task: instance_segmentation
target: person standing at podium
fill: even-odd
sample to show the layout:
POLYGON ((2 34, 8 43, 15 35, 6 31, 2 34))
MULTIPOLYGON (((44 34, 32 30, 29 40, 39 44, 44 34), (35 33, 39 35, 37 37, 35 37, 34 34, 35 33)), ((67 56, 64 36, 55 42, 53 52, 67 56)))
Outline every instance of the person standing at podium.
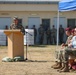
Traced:
POLYGON ((20 29, 23 34, 25 35, 25 30, 23 26, 19 23, 19 20, 17 16, 16 15, 13 19, 13 23, 11 24, 10 29, 20 29))

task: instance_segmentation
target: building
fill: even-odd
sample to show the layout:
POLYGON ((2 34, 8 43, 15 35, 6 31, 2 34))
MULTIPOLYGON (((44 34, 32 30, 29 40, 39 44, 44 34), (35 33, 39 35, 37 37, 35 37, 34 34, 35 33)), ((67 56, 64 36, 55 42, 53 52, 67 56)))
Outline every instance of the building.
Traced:
MULTIPOLYGON (((29 28, 32 28, 33 25, 36 25, 37 30, 38 29, 40 24, 43 24, 45 28, 46 27, 50 27, 51 29, 52 25, 56 25, 54 26, 57 27, 57 20, 58 8, 58 4, 59 0, 0 0, 0 29, 4 29, 7 24, 9 27, 12 21, 12 19, 14 16, 18 16, 20 21, 24 27, 25 27, 27 24, 29 28)), ((65 29, 68 25, 69 26, 74 27, 76 24, 76 11, 72 11, 70 12, 61 12, 60 15, 60 24, 62 24, 65 29)))

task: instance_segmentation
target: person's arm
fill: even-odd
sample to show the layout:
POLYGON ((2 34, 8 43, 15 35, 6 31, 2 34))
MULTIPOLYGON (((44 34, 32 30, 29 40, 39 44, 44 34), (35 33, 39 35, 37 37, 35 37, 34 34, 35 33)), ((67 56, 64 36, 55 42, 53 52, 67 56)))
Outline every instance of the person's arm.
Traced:
POLYGON ((67 42, 68 43, 64 44, 70 47, 72 46, 72 42, 74 41, 75 37, 71 38, 73 37, 69 37, 67 42))
POLYGON ((12 29, 12 23, 9 28, 10 29, 12 29))
POLYGON ((61 46, 63 47, 64 46, 68 46, 68 44, 62 43, 61 46))
POLYGON ((25 30, 23 26, 21 27, 21 31, 25 36, 25 30))
POLYGON ((69 45, 68 44, 64 44, 65 47, 69 45))

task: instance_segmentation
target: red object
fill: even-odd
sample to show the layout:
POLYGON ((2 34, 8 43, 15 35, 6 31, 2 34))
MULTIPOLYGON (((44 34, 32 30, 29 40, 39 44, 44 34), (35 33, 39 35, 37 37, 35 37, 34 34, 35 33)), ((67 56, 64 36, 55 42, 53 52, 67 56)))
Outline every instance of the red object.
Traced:
POLYGON ((76 69, 76 65, 73 65, 72 67, 75 71, 76 69))
POLYGON ((73 29, 71 31, 73 34, 75 30, 73 29))
POLYGON ((69 27, 64 30, 66 31, 71 31, 71 28, 69 27))

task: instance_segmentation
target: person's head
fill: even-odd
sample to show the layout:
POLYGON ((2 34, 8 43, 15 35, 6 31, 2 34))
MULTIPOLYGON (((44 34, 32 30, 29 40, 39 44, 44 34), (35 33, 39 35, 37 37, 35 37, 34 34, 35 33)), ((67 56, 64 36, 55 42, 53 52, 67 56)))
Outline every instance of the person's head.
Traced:
POLYGON ((28 29, 28 26, 26 26, 25 29, 28 29))
POLYGON ((18 17, 16 15, 13 19, 13 20, 16 26, 17 24, 18 26, 18 17))
POLYGON ((55 28, 55 25, 53 25, 52 28, 55 28))
POLYGON ((67 36, 70 36, 71 34, 71 27, 70 29, 69 27, 65 29, 65 32, 67 36))
POLYGON ((60 28, 62 28, 62 25, 60 25, 60 28))
POLYGON ((33 25, 33 28, 35 28, 35 25, 33 25))
POLYGON ((7 26, 6 24, 5 29, 8 29, 8 25, 7 26))

